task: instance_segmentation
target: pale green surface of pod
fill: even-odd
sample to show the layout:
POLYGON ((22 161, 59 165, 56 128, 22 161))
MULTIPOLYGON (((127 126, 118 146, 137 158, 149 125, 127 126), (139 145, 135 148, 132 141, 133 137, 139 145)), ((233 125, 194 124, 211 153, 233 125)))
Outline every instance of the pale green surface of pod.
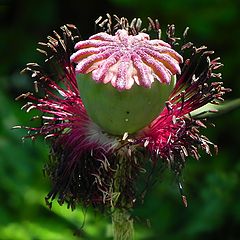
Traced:
POLYGON ((97 124, 106 132, 113 135, 122 135, 126 132, 130 134, 134 133, 142 129, 151 123, 160 113, 165 106, 165 102, 168 98, 173 87, 174 83, 169 85, 163 84, 156 80, 152 83, 151 88, 147 88, 134 84, 130 90, 119 91, 110 84, 112 83, 105 84, 101 83, 97 83, 92 79, 90 74, 87 75, 79 74, 77 76, 78 86, 81 98, 88 114, 92 120, 97 124))

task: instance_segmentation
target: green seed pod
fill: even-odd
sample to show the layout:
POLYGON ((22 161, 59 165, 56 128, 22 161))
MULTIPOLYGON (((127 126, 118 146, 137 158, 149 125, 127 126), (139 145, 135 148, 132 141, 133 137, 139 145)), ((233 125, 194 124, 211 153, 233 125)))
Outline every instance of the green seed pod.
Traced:
POLYGON ((122 135, 126 132, 130 134, 134 133, 150 124, 159 114, 165 106, 165 102, 174 86, 174 81, 169 85, 154 81, 151 86, 151 88, 146 88, 135 84, 131 89, 123 91, 119 91, 110 84, 97 83, 91 78, 90 74, 78 74, 77 77, 80 94, 85 107, 90 118, 106 132, 113 135, 122 135))

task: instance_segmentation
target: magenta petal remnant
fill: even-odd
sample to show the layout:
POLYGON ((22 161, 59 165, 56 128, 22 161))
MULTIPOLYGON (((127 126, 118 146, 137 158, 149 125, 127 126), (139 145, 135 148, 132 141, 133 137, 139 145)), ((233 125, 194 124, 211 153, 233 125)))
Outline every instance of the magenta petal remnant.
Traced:
POLYGON ((89 39, 78 42, 74 47, 78 50, 71 57, 71 61, 77 63, 76 69, 76 73, 86 74, 91 72, 93 80, 104 83, 111 82, 112 85, 119 90, 123 90, 130 89, 134 83, 147 88, 150 88, 155 79, 162 83, 170 84, 171 76, 176 74, 180 74, 181 72, 179 65, 182 61, 181 55, 174 51, 169 44, 159 39, 151 40, 148 34, 140 32, 135 35, 130 35, 128 31, 124 29, 120 29, 113 35, 103 32, 93 35, 89 39))
POLYGON ((201 113, 199 115, 196 119, 191 117, 191 112, 202 107, 208 103, 219 104, 223 101, 223 95, 231 90, 223 87, 223 82, 209 82, 211 78, 221 78, 221 73, 213 73, 223 65, 218 60, 218 58, 210 61, 210 56, 214 53, 211 51, 206 51, 206 47, 196 48, 190 44, 184 46, 183 50, 191 52, 190 58, 186 59, 182 68, 182 73, 177 80, 177 82, 166 104, 166 106, 161 113, 144 132, 143 140, 152 154, 166 160, 171 169, 178 174, 180 174, 188 156, 191 156, 197 159, 200 159, 199 149, 203 149, 206 153, 211 155, 210 146, 212 145, 217 151, 217 146, 212 143, 208 138, 200 134, 200 128, 204 128, 208 127, 205 125, 206 119, 198 119, 201 113))
MULTIPOLYGON (((34 127, 20 127, 27 129, 29 134, 23 138, 30 138, 33 140, 38 136, 44 136, 51 144, 50 161, 44 168, 44 172, 48 175, 52 182, 53 186, 46 198, 46 202, 51 206, 52 200, 58 197, 58 202, 62 204, 67 201, 72 210, 80 197, 82 202, 88 205, 91 198, 91 204, 96 204, 103 201, 99 197, 106 187, 101 182, 101 190, 98 189, 98 184, 96 183, 97 173, 108 154, 114 150, 118 145, 118 141, 112 137, 102 132, 97 125, 92 122, 88 116, 79 94, 74 66, 70 61, 70 56, 73 52, 74 40, 78 40, 77 29, 72 25, 62 26, 63 38, 58 33, 54 32, 54 36, 49 38, 48 43, 39 43, 43 49, 39 49, 40 52, 47 56, 47 62, 52 73, 48 74, 42 66, 34 63, 27 64, 27 66, 22 72, 28 72, 34 80, 35 88, 36 93, 29 93, 23 94, 17 98, 25 98, 29 101, 21 108, 28 112, 35 109, 43 114, 40 116, 35 116, 32 120, 41 120, 40 126, 34 127), (91 162, 85 159, 92 158, 91 162)), ((107 172, 105 178, 110 177, 111 170, 106 164, 105 168, 107 172)))

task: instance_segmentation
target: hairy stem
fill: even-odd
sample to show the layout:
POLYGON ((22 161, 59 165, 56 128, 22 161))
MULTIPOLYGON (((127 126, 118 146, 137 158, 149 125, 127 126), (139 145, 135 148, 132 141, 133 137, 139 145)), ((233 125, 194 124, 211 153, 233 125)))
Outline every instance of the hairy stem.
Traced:
POLYGON ((126 181, 126 175, 131 174, 131 172, 128 159, 127 159, 123 156, 121 157, 120 157, 114 178, 113 189, 115 195, 118 196, 113 204, 112 220, 113 232, 114 240, 133 240, 134 238, 134 233, 133 220, 130 215, 129 211, 132 207, 132 205, 126 197, 124 193, 125 188, 128 187, 126 181))
POLYGON ((125 209, 115 209, 113 213, 112 214, 112 220, 113 230, 114 240, 133 240, 134 238, 134 233, 133 220, 130 215, 128 211, 125 209))

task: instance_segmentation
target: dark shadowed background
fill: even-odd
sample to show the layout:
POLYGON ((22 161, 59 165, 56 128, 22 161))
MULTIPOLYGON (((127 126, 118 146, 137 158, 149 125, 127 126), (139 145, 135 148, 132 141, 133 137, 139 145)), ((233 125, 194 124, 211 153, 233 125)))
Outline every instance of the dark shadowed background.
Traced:
MULTIPOLYGON (((29 141, 22 143, 21 138, 26 132, 22 130, 11 130, 12 125, 27 124, 30 117, 19 109, 22 103, 14 100, 20 93, 32 90, 32 82, 27 76, 18 74, 27 62, 36 62, 41 59, 41 55, 35 51, 38 41, 45 41, 47 35, 66 23, 72 23, 78 26, 83 38, 88 38, 94 31, 94 22, 100 14, 104 16, 107 12, 130 18, 141 17, 145 22, 147 17, 158 18, 163 27, 170 23, 174 23, 179 34, 183 32, 186 26, 190 27, 189 39, 198 46, 205 45, 216 51, 216 56, 220 56, 225 66, 222 70, 225 86, 233 89, 232 93, 225 97, 231 100, 240 96, 240 48, 239 44, 240 30, 240 2, 236 0, 162 0, 90 0, 67 1, 47 0, 36 1, 32 0, 18 1, 0 0, 0 239, 7 240, 41 240, 82 239, 111 239, 109 217, 102 217, 89 208, 86 214, 80 208, 76 211, 72 212, 65 207, 60 207, 55 203, 51 212, 45 205, 44 198, 50 188, 48 180, 42 176, 42 168, 48 157, 48 148, 44 141, 39 139, 33 143, 29 141), (80 229, 83 223, 85 228, 80 229)), ((218 155, 211 158, 203 154, 199 162, 190 158, 184 173, 185 192, 188 196, 189 208, 184 208, 174 179, 170 174, 166 173, 162 180, 150 190, 143 205, 139 206, 136 211, 136 239, 193 240, 209 240, 216 239, 235 240, 240 239, 240 139, 240 109, 221 116, 213 120, 217 127, 205 131, 212 141, 218 144, 220 150, 218 155)))

